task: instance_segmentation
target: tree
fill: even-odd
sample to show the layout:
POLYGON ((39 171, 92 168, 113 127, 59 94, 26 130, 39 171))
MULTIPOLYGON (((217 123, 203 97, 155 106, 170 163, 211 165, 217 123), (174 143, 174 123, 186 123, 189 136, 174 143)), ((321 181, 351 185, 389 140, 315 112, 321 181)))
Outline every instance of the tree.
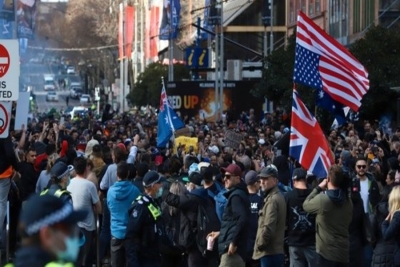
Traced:
POLYGON ((396 93, 389 88, 400 86, 400 49, 398 44, 400 43, 400 34, 398 30, 394 29, 388 29, 378 26, 370 29, 363 38, 358 40, 351 46, 350 51, 364 66, 369 73, 370 89, 363 99, 360 111, 362 117, 370 119, 379 119, 382 114, 387 113, 395 114, 396 106, 396 93))
MULTIPOLYGON (((149 104, 154 106, 158 106, 160 98, 161 86, 161 77, 164 77, 165 82, 167 82, 168 72, 168 65, 164 65, 158 62, 152 63, 147 66, 143 73, 139 74, 138 78, 138 82, 134 86, 132 91, 128 94, 127 99, 131 104, 140 106, 149 104)), ((184 64, 174 64, 174 75, 175 81, 180 81, 183 79, 189 79, 190 75, 189 71, 184 64)))
MULTIPOLYGON (((364 37, 351 45, 350 51, 364 66, 369 71, 370 87, 368 93, 363 97, 360 113, 363 118, 372 119, 379 119, 382 114, 389 113, 394 113, 396 107, 394 99, 396 99, 396 93, 389 88, 400 86, 400 50, 398 46, 400 42, 400 33, 396 30, 379 27, 370 28, 364 37)), ((295 35, 292 35, 288 40, 287 46, 277 50, 267 57, 265 62, 268 67, 263 72, 263 80, 251 91, 255 96, 266 97, 277 105, 282 105, 286 110, 291 111, 295 46, 295 35)), ((297 89, 310 111, 314 111, 315 103, 315 98, 313 89, 298 85, 297 89)), ((318 109, 317 117, 324 129, 328 129, 334 118, 322 109, 318 109)))

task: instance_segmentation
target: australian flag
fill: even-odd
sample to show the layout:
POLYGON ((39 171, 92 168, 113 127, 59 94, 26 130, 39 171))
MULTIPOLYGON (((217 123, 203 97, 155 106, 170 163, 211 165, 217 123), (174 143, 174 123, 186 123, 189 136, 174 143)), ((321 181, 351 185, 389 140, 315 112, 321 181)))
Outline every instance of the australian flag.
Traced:
POLYGON ((184 122, 180 119, 172 108, 168 100, 165 88, 163 84, 160 101, 160 105, 158 117, 158 128, 157 143, 157 147, 163 148, 167 145, 174 131, 185 127, 184 122))
POLYGON ((318 122, 303 103, 296 90, 293 90, 292 114, 291 123, 290 140, 289 155, 295 158, 302 166, 310 171, 318 178, 323 178, 327 177, 328 171, 333 161, 333 157, 327 140, 318 122))

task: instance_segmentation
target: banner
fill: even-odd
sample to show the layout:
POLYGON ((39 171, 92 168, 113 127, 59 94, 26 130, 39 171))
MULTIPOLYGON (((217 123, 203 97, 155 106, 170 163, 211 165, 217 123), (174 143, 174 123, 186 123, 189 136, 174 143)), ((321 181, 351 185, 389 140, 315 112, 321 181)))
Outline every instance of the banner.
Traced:
POLYGON ((126 6, 125 8, 125 55, 126 57, 131 58, 132 50, 132 45, 134 41, 134 27, 135 11, 134 7, 130 6, 126 6))
POLYGON ((17 19, 17 30, 18 38, 22 38, 33 39, 34 37, 34 32, 36 16, 36 1, 34 0, 18 0, 17 3, 17 13, 16 11, 17 19))
MULTIPOLYGON (((168 83, 166 91, 170 102, 173 109, 179 111, 183 118, 186 114, 189 118, 194 117, 198 119, 205 119, 208 121, 215 121, 215 116, 218 110, 220 104, 215 102, 215 82, 209 81, 192 81, 190 82, 176 82, 168 83)), ((223 96, 224 98, 222 110, 227 111, 231 119, 232 118, 238 118, 242 111, 247 111, 254 108, 254 114, 261 114, 264 99, 253 97, 250 92, 251 88, 253 88, 256 82, 252 81, 224 81, 224 91, 223 96)))
POLYGON ((180 2, 180 0, 164 0, 163 12, 161 22, 160 30, 159 39, 162 40, 176 39, 178 35, 179 30, 180 12, 181 7, 180 2))
POLYGON ((14 0, 3 0, 1 1, 0 2, 0 19, 7 21, 14 21, 15 19, 14 0))

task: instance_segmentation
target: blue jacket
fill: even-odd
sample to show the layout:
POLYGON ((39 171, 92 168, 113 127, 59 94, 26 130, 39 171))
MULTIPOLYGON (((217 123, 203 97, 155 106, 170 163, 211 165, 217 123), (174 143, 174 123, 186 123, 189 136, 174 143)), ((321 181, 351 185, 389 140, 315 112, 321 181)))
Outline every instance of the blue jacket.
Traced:
POLYGON ((140 193, 139 189, 135 186, 129 181, 118 181, 109 188, 107 195, 107 204, 109 208, 110 212, 111 220, 111 232, 112 236, 118 239, 124 239, 128 222, 129 214, 129 209, 133 201, 138 197, 140 193))

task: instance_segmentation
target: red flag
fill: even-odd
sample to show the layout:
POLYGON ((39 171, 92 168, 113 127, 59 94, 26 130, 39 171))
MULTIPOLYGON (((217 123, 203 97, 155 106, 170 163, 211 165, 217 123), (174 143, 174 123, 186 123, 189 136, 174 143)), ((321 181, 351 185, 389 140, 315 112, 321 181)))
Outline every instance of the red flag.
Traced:
POLYGON ((292 111, 289 155, 297 159, 302 166, 310 171, 319 178, 327 177, 328 171, 331 165, 334 161, 326 138, 316 119, 309 111, 302 101, 295 89, 294 88, 293 93, 292 111))
POLYGON ((300 11, 297 24, 296 43, 296 52, 294 76, 294 81, 317 89, 321 89, 332 97, 331 98, 344 105, 349 107, 355 111, 359 109, 363 95, 367 93, 369 86, 368 73, 359 61, 350 54, 346 48, 325 32, 303 13, 300 11))
POLYGON ((129 58, 131 58, 132 49, 132 45, 134 41, 134 22, 135 18, 134 7, 130 6, 126 6, 125 9, 125 30, 124 28, 125 34, 125 55, 129 58))

